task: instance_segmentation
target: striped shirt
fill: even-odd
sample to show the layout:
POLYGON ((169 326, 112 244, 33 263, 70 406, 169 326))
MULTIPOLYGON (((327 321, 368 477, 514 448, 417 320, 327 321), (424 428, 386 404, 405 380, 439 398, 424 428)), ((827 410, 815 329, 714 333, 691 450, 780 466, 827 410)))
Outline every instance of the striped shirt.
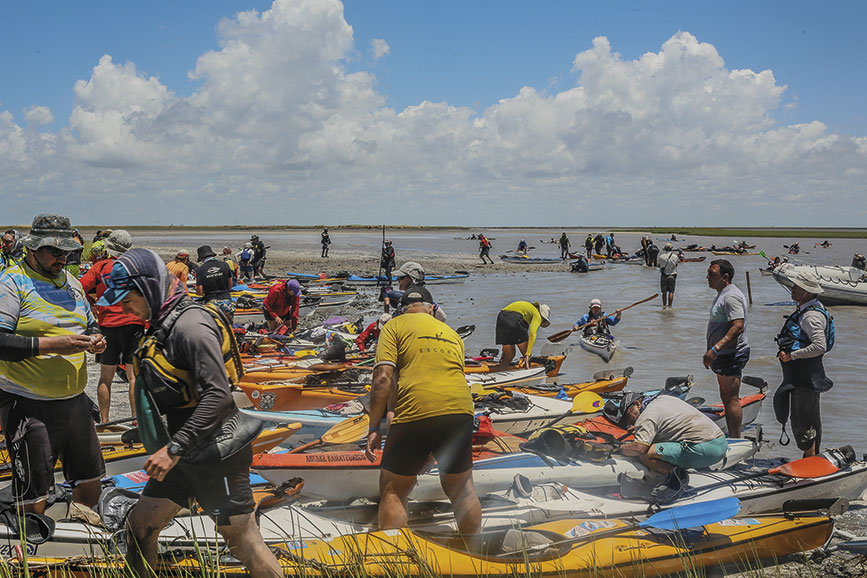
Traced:
MULTIPOLYGON (((34 337, 49 337, 74 334, 84 334, 88 327, 96 323, 79 281, 64 270, 57 279, 47 278, 34 271, 25 261, 4 270, 0 277, 0 329, 20 335, 34 337)), ((85 352, 68 355, 50 354, 40 355, 16 362, 0 361, 0 389, 10 393, 33 399, 66 399, 79 394, 84 390, 87 380, 85 352)))

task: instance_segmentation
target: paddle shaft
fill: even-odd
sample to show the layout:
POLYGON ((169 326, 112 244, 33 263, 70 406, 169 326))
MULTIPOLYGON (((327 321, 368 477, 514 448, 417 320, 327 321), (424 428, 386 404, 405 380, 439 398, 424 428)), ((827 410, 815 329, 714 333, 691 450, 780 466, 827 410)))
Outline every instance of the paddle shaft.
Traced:
MULTIPOLYGON (((548 340, 552 342, 558 342, 563 340, 574 332, 595 324, 600 320, 596 319, 578 327, 556 333, 548 337, 548 340)), ((615 315, 643 303, 656 299, 660 295, 657 293, 652 296, 639 301, 617 310, 610 315, 603 313, 600 319, 608 316, 615 315)))

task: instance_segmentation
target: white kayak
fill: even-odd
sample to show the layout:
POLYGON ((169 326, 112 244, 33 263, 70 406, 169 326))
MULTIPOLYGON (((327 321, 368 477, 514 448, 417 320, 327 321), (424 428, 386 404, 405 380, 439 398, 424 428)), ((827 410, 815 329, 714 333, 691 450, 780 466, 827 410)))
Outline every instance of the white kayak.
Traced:
MULTIPOLYGON (((522 452, 511 452, 473 461, 473 480, 478 494, 503 491, 511 485, 516 474, 521 474, 532 484, 556 482, 578 489, 585 489, 615 486, 621 473, 637 478, 642 477, 646 469, 638 460, 615 455, 603 461, 589 461, 573 459, 558 461, 532 453, 522 452)), ((272 454, 260 460, 254 459, 253 470, 277 486, 292 478, 300 477, 305 480, 303 495, 327 500, 348 501, 359 498, 379 499, 379 465, 369 462, 361 451, 351 452, 296 454, 284 459, 289 454, 272 454)), ((726 458, 708 469, 718 470, 727 468, 754 455, 758 448, 755 440, 730 438, 726 458)), ((434 468, 419 476, 411 497, 418 500, 438 500, 446 498, 440 486, 438 469, 434 468)))
POLYGON ((598 355, 605 361, 608 362, 616 350, 618 343, 611 334, 593 334, 580 336, 580 344, 582 348, 598 355))

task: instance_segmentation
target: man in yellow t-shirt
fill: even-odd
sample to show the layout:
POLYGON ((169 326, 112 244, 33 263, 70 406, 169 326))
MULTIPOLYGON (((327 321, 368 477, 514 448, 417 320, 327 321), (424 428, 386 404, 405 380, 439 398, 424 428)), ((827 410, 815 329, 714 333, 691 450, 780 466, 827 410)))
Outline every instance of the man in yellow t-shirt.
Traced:
POLYGON ((404 312, 382 328, 377 348, 369 414, 371 426, 367 440, 367 457, 373 462, 382 440, 379 426, 388 406, 392 405, 394 414, 382 457, 380 483, 379 530, 392 529, 407 526, 406 500, 431 453, 437 459, 442 488, 452 503, 459 531, 467 534, 478 532, 481 524, 481 508, 472 480, 473 403, 464 372, 464 345, 461 339, 449 326, 433 317, 433 298, 424 286, 414 286, 403 295, 404 312))
POLYGON ((501 358, 495 370, 502 371, 508 369, 517 350, 521 352, 522 357, 519 363, 521 367, 528 368, 539 327, 548 327, 550 323, 550 309, 547 304, 532 303, 525 301, 517 301, 506 306, 499 312, 496 323, 496 343, 503 346, 501 358))

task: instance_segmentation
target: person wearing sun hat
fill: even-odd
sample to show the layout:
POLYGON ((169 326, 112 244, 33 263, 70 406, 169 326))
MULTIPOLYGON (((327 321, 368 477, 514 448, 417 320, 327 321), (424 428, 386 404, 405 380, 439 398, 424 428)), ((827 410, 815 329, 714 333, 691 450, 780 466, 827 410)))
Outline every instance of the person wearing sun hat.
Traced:
POLYGON ((586 325, 583 330, 585 335, 595 332, 598 333, 608 334, 608 327, 616 325, 620 322, 621 317, 621 313, 617 312, 615 315, 605 316, 602 310, 602 302, 597 298, 591 299, 589 311, 576 321, 573 327, 574 330, 586 325))
POLYGON ((671 242, 667 242, 664 247, 664 251, 658 260, 658 264, 660 271, 660 290, 662 298, 663 308, 673 306, 673 301, 675 290, 677 275, 677 268, 680 262, 678 254, 674 252, 673 246, 671 242))
POLYGON ((149 323, 150 328, 136 354, 137 400, 140 404, 139 429, 150 454, 143 467, 149 479, 126 521, 127 563, 137 576, 151 575, 157 564, 159 532, 184 508, 194 508, 194 502, 214 521, 232 553, 245 565, 252 576, 281 576, 279 564, 263 541, 253 513, 255 508, 249 477, 254 435, 237 420, 238 410, 232 397, 228 365, 238 367, 224 357, 224 346, 236 350, 231 332, 207 308, 192 301, 156 253, 145 249, 131 249, 115 262, 107 282, 109 288, 97 304, 104 306, 120 304, 125 312, 149 323), (201 447, 216 442, 217 437, 228 451, 219 453, 206 463, 197 463, 194 458, 201 447))
POLYGON ((10 454, 13 496, 26 512, 44 513, 50 488, 54 485, 54 468, 58 459, 62 460, 64 477, 72 486, 73 500, 91 507, 95 505, 101 492, 100 481, 105 471, 91 411, 94 404, 84 392, 87 381, 86 352, 101 354, 107 347, 79 281, 64 269, 68 255, 81 247, 67 217, 51 214, 41 214, 34 218, 30 231, 21 241, 28 250, 25 259, 0 273, 0 422, 10 454))
POLYGON ((548 327, 550 323, 550 309, 548 305, 536 302, 516 301, 503 308, 498 314, 496 322, 496 343, 503 346, 500 360, 495 371, 502 371, 508 368, 516 352, 516 348, 523 355, 518 365, 528 368, 539 327, 548 327))
POLYGON ((796 311, 787 317, 782 329, 775 339, 779 348, 778 357, 782 367, 783 379, 780 388, 783 392, 791 391, 790 414, 793 433, 796 444, 806 457, 816 455, 820 448, 822 430, 819 408, 820 394, 830 389, 834 383, 826 376, 822 358, 834 346, 835 330, 833 318, 825 307, 817 299, 824 291, 817 276, 810 271, 799 271, 796 275, 788 277, 792 284, 791 295, 797 304, 796 311))
MULTIPOLYGON (((107 343, 106 351, 96 357, 100 365, 100 376, 97 388, 97 399, 102 422, 109 421, 112 382, 118 365, 131 364, 136 347, 144 332, 145 323, 136 317, 124 314, 120 305, 106 306, 95 306, 98 323, 107 343)), ((115 260, 132 247, 132 238, 126 230, 119 229, 112 231, 108 237, 102 240, 103 255, 81 279, 82 286, 90 302, 95 305, 107 289, 104 279, 110 274, 115 260)), ((127 376, 129 383, 129 394, 131 415, 136 416, 133 395, 135 378, 132 371, 128 371, 127 376)))

